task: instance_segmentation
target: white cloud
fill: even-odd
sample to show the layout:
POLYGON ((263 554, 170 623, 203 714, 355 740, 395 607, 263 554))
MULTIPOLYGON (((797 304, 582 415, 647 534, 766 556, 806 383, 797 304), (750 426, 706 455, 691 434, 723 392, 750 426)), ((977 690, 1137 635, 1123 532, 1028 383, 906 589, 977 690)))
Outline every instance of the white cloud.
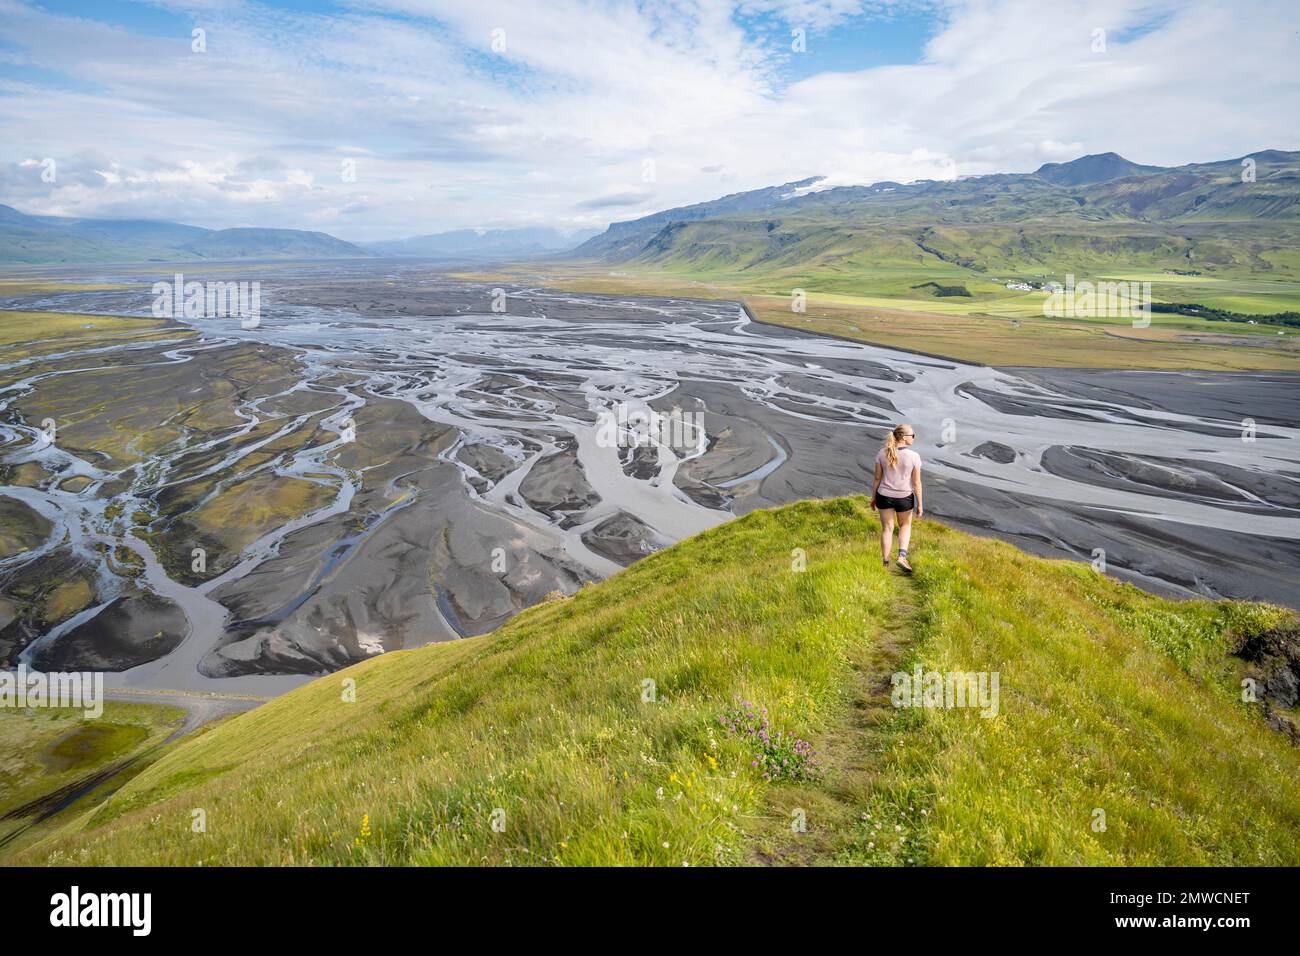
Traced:
POLYGON ((329 15, 288 12, 250 2, 181 7, 207 31, 208 53, 191 54, 188 29, 172 37, 134 35, 122 28, 0 0, 0 41, 13 48, 0 94, 0 200, 40 214, 160 216, 205 225, 329 226, 345 238, 364 240, 458 228, 544 223, 565 227, 594 225, 729 192, 825 174, 828 184, 933 178, 1023 169, 1089 152, 1116 151, 1138 162, 1169 164, 1229 157, 1265 147, 1296 148, 1300 47, 1289 2, 1263 0, 1239 11, 1225 2, 1156 0, 1032 3, 1021 0, 958 0, 937 11, 933 36, 916 64, 815 75, 789 83, 788 58, 744 26, 756 14, 831 32, 855 18, 906 13, 906 7, 833 0, 675 0, 635 5, 607 0, 551 0, 543 5, 486 0, 367 0, 350 12, 329 15), (58 182, 47 185, 27 159, 58 157, 58 182), (342 175, 344 159, 355 160, 355 182, 342 175), (1098 29, 1105 31, 1105 51, 1094 52, 1098 29), (493 52, 494 29, 506 47, 493 52))

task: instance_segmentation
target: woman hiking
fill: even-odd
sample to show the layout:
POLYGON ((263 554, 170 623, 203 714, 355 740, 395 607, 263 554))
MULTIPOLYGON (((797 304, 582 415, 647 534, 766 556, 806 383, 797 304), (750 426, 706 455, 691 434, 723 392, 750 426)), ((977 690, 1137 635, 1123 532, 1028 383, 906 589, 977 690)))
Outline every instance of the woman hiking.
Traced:
POLYGON ((915 434, 911 425, 900 424, 887 434, 884 445, 875 458, 874 483, 871 496, 871 509, 879 511, 881 519, 881 549, 883 565, 889 567, 895 521, 897 517, 899 536, 898 567, 911 574, 912 568, 907 558, 913 514, 919 519, 923 514, 922 500, 921 459, 909 446, 915 441, 915 434))

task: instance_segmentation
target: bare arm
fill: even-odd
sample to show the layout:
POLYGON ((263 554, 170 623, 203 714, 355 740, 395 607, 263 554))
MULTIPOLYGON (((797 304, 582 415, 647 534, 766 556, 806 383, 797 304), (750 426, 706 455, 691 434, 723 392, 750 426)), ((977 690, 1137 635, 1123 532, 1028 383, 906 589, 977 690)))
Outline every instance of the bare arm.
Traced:
POLYGON ((875 500, 878 488, 883 478, 883 469, 878 460, 875 464, 874 476, 874 480, 870 495, 870 506, 873 511, 876 510, 876 505, 875 500))
POLYGON ((912 473, 912 482, 914 491, 916 498, 916 517, 920 519, 923 515, 921 466, 919 460, 912 473))

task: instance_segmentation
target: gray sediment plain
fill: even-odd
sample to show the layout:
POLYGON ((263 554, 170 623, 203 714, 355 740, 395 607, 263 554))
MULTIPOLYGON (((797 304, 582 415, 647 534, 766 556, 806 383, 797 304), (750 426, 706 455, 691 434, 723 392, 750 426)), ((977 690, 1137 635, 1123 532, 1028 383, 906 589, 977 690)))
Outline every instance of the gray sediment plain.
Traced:
MULTIPOLYGON (((537 288, 494 289, 433 274, 414 264, 372 263, 259 270, 264 307, 254 329, 229 318, 189 318, 190 339, 96 343, 0 367, 0 494, 8 524, 32 516, 0 562, 1 649, 7 660, 113 668, 114 686, 267 695, 374 654, 484 632, 554 592, 569 593, 675 541, 755 508, 866 490, 875 453, 890 424, 913 423, 925 465, 927 514, 955 526, 1009 540, 1040 554, 1090 560, 1104 551, 1107 571, 1163 593, 1265 599, 1295 605, 1300 554, 1300 376, 987 368, 757 324, 735 303, 577 295, 537 288), (84 604, 57 622, 33 612, 38 576, 57 566, 84 576, 84 604), (74 416, 58 399, 92 377, 101 402, 92 416, 74 416), (629 419, 692 424, 669 440, 646 442, 621 424, 629 419), (154 436, 148 448, 107 446, 102 435, 125 426, 154 436), (37 434, 41 414, 74 418, 52 443, 37 434), (209 556, 200 572, 188 560, 197 545, 209 556)), ((147 316, 153 275, 131 274, 140 288, 38 295, 10 305, 35 309, 147 316)))

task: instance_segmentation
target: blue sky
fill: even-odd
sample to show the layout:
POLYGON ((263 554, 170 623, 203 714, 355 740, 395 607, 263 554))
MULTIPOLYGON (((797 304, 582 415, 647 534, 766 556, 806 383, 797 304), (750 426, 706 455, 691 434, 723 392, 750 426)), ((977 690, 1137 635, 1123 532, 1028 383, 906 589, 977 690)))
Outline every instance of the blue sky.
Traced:
POLYGON ((174 219, 212 227, 256 225, 319 229, 356 241, 456 229, 542 225, 573 231, 731 192, 821 175, 834 184, 1024 171, 1087 153, 1114 150, 1136 161, 1168 165, 1236 156, 1265 147, 1298 148, 1297 14, 1291 1, 1261 0, 1245 8, 1219 0, 901 0, 875 4, 857 0, 545 0, 364 0, 341 2, 0 0, 0 202, 41 214, 174 219), (53 183, 40 176, 46 158, 57 161, 53 183), (195 28, 204 30, 206 49, 191 48, 195 28), (791 49, 793 31, 803 32, 805 50, 791 49))

